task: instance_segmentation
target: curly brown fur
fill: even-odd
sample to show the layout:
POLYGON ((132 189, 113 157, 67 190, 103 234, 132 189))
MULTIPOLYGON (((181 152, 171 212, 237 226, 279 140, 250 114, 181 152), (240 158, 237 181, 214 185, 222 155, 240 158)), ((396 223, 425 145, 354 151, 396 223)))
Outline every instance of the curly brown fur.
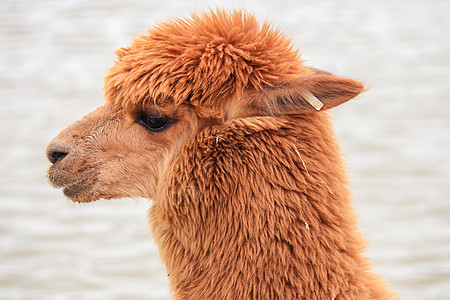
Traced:
POLYGON ((118 50, 118 59, 105 78, 106 104, 64 130, 48 145, 47 152, 52 165, 48 173, 49 181, 57 187, 63 187, 65 195, 78 202, 125 197, 145 197, 154 200, 149 216, 151 228, 169 275, 173 299, 394 299, 381 278, 370 271, 370 263, 363 255, 365 243, 358 231, 340 151, 333 134, 327 110, 351 99, 363 90, 362 84, 354 80, 336 77, 327 72, 304 66, 290 40, 267 23, 259 24, 254 16, 243 12, 217 10, 195 15, 188 19, 173 19, 155 26, 148 34, 138 37, 129 47, 118 50))

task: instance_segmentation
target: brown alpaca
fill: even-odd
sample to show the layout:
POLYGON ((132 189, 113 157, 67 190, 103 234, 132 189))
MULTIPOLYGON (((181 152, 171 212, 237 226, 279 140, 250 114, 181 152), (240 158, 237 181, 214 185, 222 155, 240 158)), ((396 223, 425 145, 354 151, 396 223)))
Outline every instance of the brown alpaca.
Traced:
POLYGON ((381 279, 370 271, 370 263, 363 255, 365 244, 357 229, 356 216, 352 208, 344 167, 326 110, 353 98, 364 89, 361 83, 304 66, 290 40, 266 23, 260 25, 252 15, 238 11, 230 12, 218 10, 192 16, 189 20, 174 19, 156 26, 146 35, 138 37, 131 46, 117 51, 118 59, 105 78, 106 104, 65 129, 48 145, 47 152, 52 165, 47 175, 54 186, 64 188, 64 194, 74 201, 81 202, 124 197, 145 197, 154 200, 149 216, 152 231, 169 275, 173 299, 390 299, 394 297, 381 279))

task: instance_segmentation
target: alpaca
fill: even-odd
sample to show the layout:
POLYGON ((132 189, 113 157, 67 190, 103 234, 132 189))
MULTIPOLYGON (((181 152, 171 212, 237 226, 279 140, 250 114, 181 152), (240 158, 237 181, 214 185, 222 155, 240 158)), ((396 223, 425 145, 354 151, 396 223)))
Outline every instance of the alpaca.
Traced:
POLYGON ((391 299, 395 297, 380 277, 370 271, 370 261, 362 255, 366 244, 357 229, 356 216, 352 207, 346 174, 327 110, 350 100, 363 91, 361 83, 306 66, 289 38, 266 22, 260 24, 253 15, 240 11, 215 10, 193 15, 186 19, 173 19, 159 24, 134 40, 131 46, 116 51, 118 59, 105 78, 105 104, 61 132, 47 147, 47 155, 52 164, 48 172, 50 184, 63 188, 64 195, 76 202, 127 197, 142 197, 154 200, 148 216, 151 230, 168 273, 172 299, 391 299))

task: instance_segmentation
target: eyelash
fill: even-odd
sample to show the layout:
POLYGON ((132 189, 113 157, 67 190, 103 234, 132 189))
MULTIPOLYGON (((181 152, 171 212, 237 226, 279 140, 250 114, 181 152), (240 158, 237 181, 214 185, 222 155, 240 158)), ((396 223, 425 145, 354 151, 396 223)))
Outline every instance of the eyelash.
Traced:
POLYGON ((138 117, 137 122, 153 132, 158 132, 162 131, 167 128, 174 123, 174 120, 173 120, 166 116, 158 113, 143 113, 138 117))

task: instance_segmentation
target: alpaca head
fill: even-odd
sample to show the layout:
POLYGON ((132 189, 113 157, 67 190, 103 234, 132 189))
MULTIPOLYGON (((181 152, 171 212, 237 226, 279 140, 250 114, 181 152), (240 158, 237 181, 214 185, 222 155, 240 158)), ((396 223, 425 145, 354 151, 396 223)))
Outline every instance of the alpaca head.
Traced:
POLYGON ((105 78, 105 104, 62 131, 47 147, 47 155, 52 165, 48 172, 49 183, 64 189, 65 196, 77 202, 127 197, 141 197, 155 200, 149 214, 152 231, 167 269, 176 299, 286 299, 290 298, 333 299, 347 288, 348 299, 367 299, 372 290, 365 288, 374 278, 366 272, 368 263, 360 255, 363 248, 351 210, 338 148, 334 140, 326 111, 358 95, 363 90, 362 83, 305 66, 288 38, 266 23, 259 25, 254 16, 239 11, 229 12, 219 10, 196 15, 184 20, 174 19, 158 25, 137 39, 128 47, 117 51, 118 59, 105 78))
POLYGON ((140 36, 128 47, 117 50, 118 59, 105 78, 105 104, 62 131, 47 147, 47 154, 52 165, 48 172, 49 181, 56 187, 64 187, 64 194, 74 201, 81 202, 124 197, 143 197, 157 200, 158 188, 171 161, 178 156, 183 146, 206 128, 223 125, 231 120, 255 117, 276 117, 294 114, 323 114, 317 110, 326 110, 351 99, 362 91, 362 85, 357 81, 336 77, 328 73, 304 66, 290 40, 268 24, 258 24, 254 16, 237 11, 233 12, 217 11, 193 16, 187 20, 174 19, 156 26, 146 35, 140 36))

